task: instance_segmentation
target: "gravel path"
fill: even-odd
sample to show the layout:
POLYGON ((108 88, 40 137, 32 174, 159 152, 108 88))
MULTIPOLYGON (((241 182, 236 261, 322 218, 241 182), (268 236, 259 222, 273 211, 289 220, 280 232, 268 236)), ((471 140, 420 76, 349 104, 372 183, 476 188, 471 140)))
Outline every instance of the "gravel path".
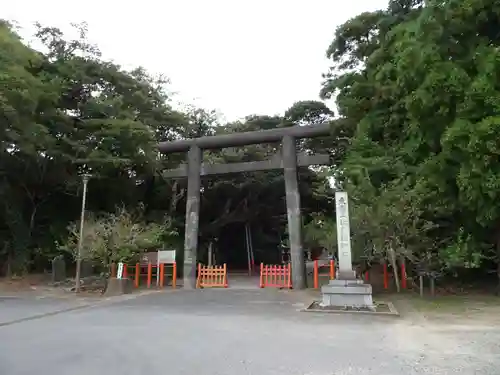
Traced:
MULTIPOLYGON (((181 291, 152 294, 111 304, 105 303, 93 308, 78 310, 0 327, 0 375, 30 375, 37 373, 56 375, 104 374, 135 375, 142 374, 231 375, 250 374, 325 375, 472 374, 498 374, 500 367, 500 328, 462 324, 430 324, 423 321, 409 321, 402 318, 353 315, 325 315, 297 312, 303 305, 293 292, 288 293, 268 290, 230 290, 181 291)), ((46 304, 37 311, 46 311, 51 302, 55 308, 58 302, 45 299, 23 303, 22 308, 16 300, 0 301, 0 321, 2 312, 15 309, 12 304, 18 303, 19 316, 27 316, 23 309, 37 310, 37 304, 46 304)))

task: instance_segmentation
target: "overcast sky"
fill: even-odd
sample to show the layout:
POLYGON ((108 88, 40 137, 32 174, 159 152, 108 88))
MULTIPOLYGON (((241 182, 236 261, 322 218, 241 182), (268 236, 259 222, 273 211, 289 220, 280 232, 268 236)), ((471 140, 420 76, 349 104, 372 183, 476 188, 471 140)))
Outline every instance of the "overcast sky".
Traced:
POLYGON ((364 11, 386 8, 388 0, 155 0, 127 1, 105 0, 67 1, 57 0, 15 0, 2 2, 0 18, 16 20, 24 27, 36 21, 65 30, 71 22, 87 21, 89 28, 89 38, 100 47, 105 57, 127 68, 142 66, 152 73, 163 73, 171 79, 173 91, 177 92, 176 100, 220 111, 229 121, 250 114, 281 114, 296 101, 317 99, 321 84, 321 74, 327 71, 328 63, 325 52, 332 39, 336 27, 348 19, 364 11))

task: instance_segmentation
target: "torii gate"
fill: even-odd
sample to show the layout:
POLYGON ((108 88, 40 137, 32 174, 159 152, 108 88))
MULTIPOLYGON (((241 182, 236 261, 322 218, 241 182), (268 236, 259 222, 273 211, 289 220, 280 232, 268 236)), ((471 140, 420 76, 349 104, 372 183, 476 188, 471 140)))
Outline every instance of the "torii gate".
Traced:
POLYGON ((324 123, 319 125, 309 126, 297 126, 275 129, 210 136, 175 141, 163 142, 158 144, 159 151, 163 153, 187 152, 187 164, 182 164, 176 169, 166 170, 163 175, 168 178, 188 178, 183 264, 178 265, 183 267, 184 288, 196 288, 196 262, 198 242, 201 176, 262 170, 283 169, 285 182, 288 225, 293 288, 302 289, 306 287, 304 254, 302 247, 300 197, 298 188, 297 171, 297 166, 328 165, 330 161, 329 155, 321 154, 311 155, 301 154, 297 155, 296 148, 296 139, 311 138, 328 135, 330 131, 330 124, 324 123), (282 146, 281 154, 275 155, 267 160, 239 163, 213 164, 202 164, 202 150, 217 149, 275 142, 280 141, 282 146))

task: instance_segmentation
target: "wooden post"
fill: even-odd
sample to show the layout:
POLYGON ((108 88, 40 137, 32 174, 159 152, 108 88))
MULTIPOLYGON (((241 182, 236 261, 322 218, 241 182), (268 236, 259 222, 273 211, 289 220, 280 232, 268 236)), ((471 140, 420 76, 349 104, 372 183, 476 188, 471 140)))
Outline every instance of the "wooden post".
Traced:
POLYGON ((150 263, 148 263, 147 274, 147 288, 149 288, 151 287, 152 273, 152 264, 150 263))
POLYGON ((138 263, 136 263, 135 268, 135 287, 137 288, 139 287, 140 273, 140 264, 138 263))
POLYGON ((334 260, 330 260, 330 271, 329 276, 330 274, 330 280, 336 279, 335 278, 335 264, 334 260))
POLYGON ((172 288, 176 288, 177 269, 177 267, 176 262, 173 263, 172 284, 172 288))
POLYGON ((163 288, 164 286, 164 281, 165 265, 166 264, 162 263, 158 266, 160 267, 159 273, 160 271, 159 281, 160 287, 163 288))
POLYGON ((407 287, 407 280, 405 262, 404 257, 401 262, 401 285, 402 289, 406 289, 407 287))
POLYGON ((388 282, 389 282, 388 278, 388 274, 387 263, 384 263, 383 266, 383 275, 384 289, 387 290, 388 288, 388 282))
POLYGON ((319 282, 318 261, 316 260, 314 261, 313 276, 313 285, 314 289, 318 289, 319 287, 319 282))

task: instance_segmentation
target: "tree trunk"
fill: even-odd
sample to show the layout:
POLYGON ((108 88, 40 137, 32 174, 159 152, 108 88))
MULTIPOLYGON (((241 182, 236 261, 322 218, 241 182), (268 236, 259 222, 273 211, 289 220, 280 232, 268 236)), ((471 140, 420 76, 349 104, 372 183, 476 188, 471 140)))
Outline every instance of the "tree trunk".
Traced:
POLYGON ((395 251, 394 250, 392 246, 393 245, 389 245, 388 249, 390 261, 391 265, 393 269, 394 278, 396 286, 396 289, 399 294, 400 291, 400 284, 398 268, 395 251))
POLYGON ((209 242, 208 253, 208 266, 212 266, 213 264, 213 245, 212 241, 209 242))
POLYGON ((500 295, 500 232, 497 236, 496 250, 497 264, 497 282, 496 293, 499 297, 500 295))
POLYGON ((4 246, 4 251, 6 248, 7 252, 6 273, 6 277, 9 278, 13 277, 12 276, 12 250, 9 245, 7 241, 4 246))
POLYGON ((420 297, 423 297, 424 295, 424 280, 423 275, 419 275, 419 287, 420 297))

